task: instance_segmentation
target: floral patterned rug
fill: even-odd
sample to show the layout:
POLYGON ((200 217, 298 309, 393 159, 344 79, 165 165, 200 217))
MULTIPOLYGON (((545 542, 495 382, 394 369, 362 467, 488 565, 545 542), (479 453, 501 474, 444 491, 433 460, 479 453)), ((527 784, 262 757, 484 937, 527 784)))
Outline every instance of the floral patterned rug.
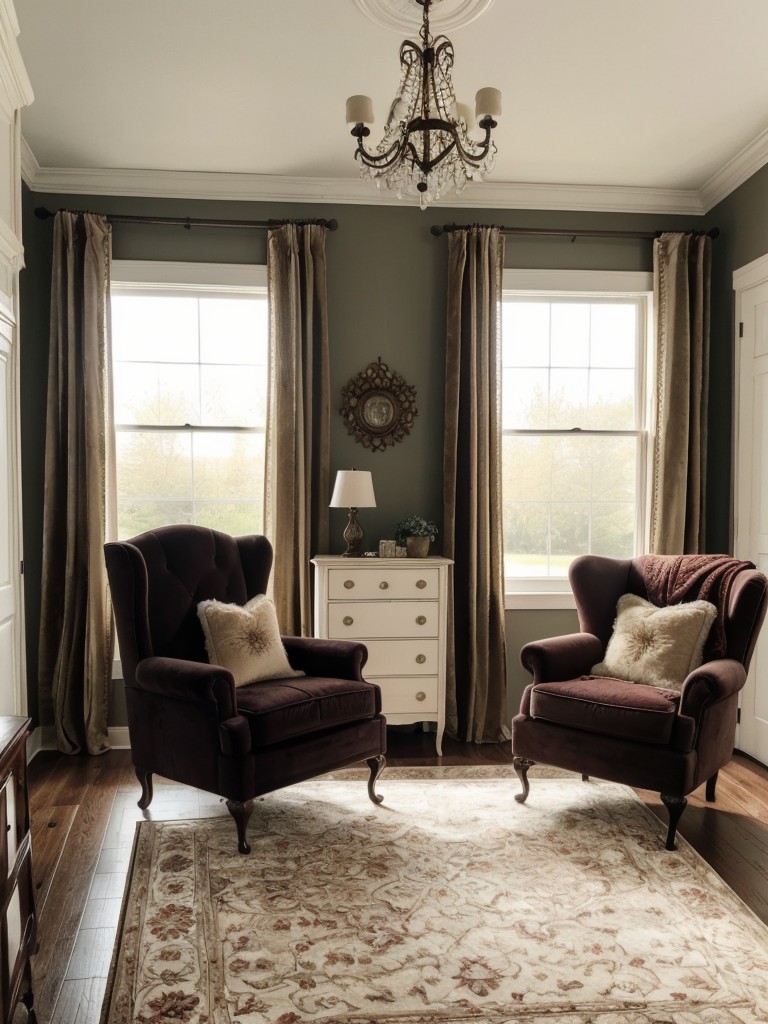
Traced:
POLYGON ((103 1024, 547 1024, 753 1024, 768 1021, 768 931, 681 838, 677 853, 663 850, 664 826, 629 789, 609 783, 532 776, 530 800, 522 807, 512 800, 518 786, 507 772, 417 769, 385 773, 378 786, 386 801, 378 808, 369 803, 363 778, 325 779, 292 787, 258 800, 249 828, 250 856, 237 854, 234 825, 229 816, 181 823, 140 822, 102 1019, 103 1024))

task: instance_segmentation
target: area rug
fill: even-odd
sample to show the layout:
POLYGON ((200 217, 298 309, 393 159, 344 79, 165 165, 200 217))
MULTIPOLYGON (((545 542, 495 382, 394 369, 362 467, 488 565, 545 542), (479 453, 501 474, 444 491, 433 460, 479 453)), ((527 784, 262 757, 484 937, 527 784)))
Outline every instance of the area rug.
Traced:
POLYGON ((177 823, 139 823, 113 964, 102 1014, 103 1024, 542 1024, 753 1024, 768 1021, 768 930, 681 838, 677 852, 663 850, 664 826, 625 786, 575 779, 532 778, 530 800, 523 807, 512 800, 518 785, 510 778, 468 777, 430 769, 379 780, 385 803, 374 808, 361 779, 321 780, 289 788, 259 800, 249 826, 250 856, 237 854, 234 825, 228 817, 177 823))

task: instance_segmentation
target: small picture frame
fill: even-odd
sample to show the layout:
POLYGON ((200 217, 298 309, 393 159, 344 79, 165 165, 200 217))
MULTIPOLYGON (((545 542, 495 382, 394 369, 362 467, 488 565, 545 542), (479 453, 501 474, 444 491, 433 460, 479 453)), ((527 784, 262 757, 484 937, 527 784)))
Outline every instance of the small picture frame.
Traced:
POLYGON ((384 558, 391 558, 396 557, 396 540, 384 539, 379 541, 379 557, 384 558))

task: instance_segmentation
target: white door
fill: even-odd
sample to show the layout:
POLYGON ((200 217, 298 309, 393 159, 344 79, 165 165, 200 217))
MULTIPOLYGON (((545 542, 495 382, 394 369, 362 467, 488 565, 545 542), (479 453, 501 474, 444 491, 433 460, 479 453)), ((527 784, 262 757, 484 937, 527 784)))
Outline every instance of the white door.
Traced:
MULTIPOLYGON (((735 273, 737 339, 737 372, 735 401, 736 455, 735 478, 735 555, 752 561, 768 575, 768 258, 735 273)), ((768 624, 761 632, 751 664, 748 679, 742 694, 740 723, 737 736, 737 747, 768 765, 768 624)))
POLYGON ((21 620, 21 583, 19 575, 19 553, 17 465, 16 384, 13 339, 14 328, 0 309, 0 715, 18 715, 26 709, 22 693, 21 620))

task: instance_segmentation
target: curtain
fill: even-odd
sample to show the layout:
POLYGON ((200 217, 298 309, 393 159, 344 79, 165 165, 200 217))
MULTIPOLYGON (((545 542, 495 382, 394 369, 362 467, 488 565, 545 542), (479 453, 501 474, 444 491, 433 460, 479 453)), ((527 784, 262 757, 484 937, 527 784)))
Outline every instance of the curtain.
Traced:
POLYGON ((448 734, 465 741, 493 742, 508 738, 506 687, 503 546, 501 491, 501 378, 500 339, 504 238, 498 229, 475 227, 449 234, 449 264, 445 400, 444 483, 444 554, 455 561, 452 603, 449 612, 446 727, 448 734))
POLYGON ((108 697, 112 663, 112 621, 103 551, 106 532, 106 471, 114 446, 110 386, 109 287, 112 231, 106 219, 97 215, 60 212, 55 217, 45 455, 41 613, 39 664, 41 691, 51 693, 58 748, 65 753, 101 753, 109 749, 107 726, 108 697))
POLYGON ((312 635, 310 558, 328 550, 329 455, 330 403, 326 263, 326 227, 315 225, 287 224, 269 231, 267 264, 270 311, 270 365, 267 422, 265 489, 265 532, 273 544, 275 556, 271 590, 283 635, 312 635))
POLYGON ((654 303, 656 314, 656 390, 654 408, 650 533, 650 551, 659 554, 699 553, 705 551, 705 519, 710 328, 711 240, 707 235, 667 232, 654 241, 654 303))

